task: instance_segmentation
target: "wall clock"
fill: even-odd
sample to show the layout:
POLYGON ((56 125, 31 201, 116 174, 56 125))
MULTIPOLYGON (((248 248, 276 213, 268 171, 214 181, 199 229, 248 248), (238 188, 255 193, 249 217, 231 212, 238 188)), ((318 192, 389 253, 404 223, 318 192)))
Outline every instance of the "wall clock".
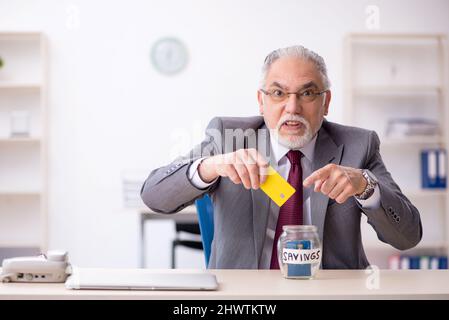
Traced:
POLYGON ((164 38, 159 40, 152 46, 151 53, 151 59, 154 66, 158 71, 164 74, 168 75, 172 75, 178 73, 183 70, 186 66, 188 61, 188 55, 187 50, 184 44, 179 40, 175 38, 164 38))

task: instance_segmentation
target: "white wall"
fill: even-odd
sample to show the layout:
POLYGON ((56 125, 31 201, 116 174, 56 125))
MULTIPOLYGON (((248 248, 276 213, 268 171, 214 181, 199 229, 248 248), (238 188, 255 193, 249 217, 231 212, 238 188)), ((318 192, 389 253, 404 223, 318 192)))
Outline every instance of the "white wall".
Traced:
MULTIPOLYGON (((138 262, 138 221, 136 212, 123 209, 121 189, 121 175, 124 170, 134 169, 149 172, 154 168, 170 161, 177 140, 170 133, 186 131, 192 134, 192 144, 201 140, 201 133, 210 118, 216 115, 244 116, 257 114, 256 93, 260 67, 266 54, 276 48, 300 43, 320 53, 326 59, 333 87, 333 99, 330 120, 340 121, 342 117, 343 37, 347 32, 366 32, 366 5, 379 5, 380 12, 380 32, 449 32, 449 2, 445 0, 399 1, 305 1, 293 0, 209 1, 205 0, 133 1, 42 1, 0 0, 0 31, 43 31, 48 37, 50 48, 50 77, 49 100, 51 115, 50 186, 50 247, 68 249, 73 263, 82 266, 136 267, 138 262), (167 36, 175 36, 186 42, 190 55, 188 68, 178 76, 168 77, 159 75, 150 64, 149 55, 151 45, 158 39, 167 36)), ((165 222, 148 227, 149 255, 156 257, 149 261, 148 267, 169 267, 169 244, 173 230, 171 223, 165 222)), ((185 253, 184 258, 193 260, 180 265, 189 266, 203 266, 202 256, 185 253)))

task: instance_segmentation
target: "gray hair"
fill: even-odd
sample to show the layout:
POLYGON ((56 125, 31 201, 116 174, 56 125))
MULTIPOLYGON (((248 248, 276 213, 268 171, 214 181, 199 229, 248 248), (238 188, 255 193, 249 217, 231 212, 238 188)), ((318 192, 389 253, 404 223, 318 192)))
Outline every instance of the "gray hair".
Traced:
POLYGON ((330 88, 330 81, 327 74, 327 68, 323 58, 319 55, 313 51, 306 48, 300 45, 283 48, 278 49, 270 53, 265 59, 262 69, 261 79, 260 83, 261 87, 265 86, 266 77, 270 67, 272 63, 282 57, 296 57, 301 58, 305 60, 311 61, 316 67, 322 77, 323 83, 326 90, 330 88))

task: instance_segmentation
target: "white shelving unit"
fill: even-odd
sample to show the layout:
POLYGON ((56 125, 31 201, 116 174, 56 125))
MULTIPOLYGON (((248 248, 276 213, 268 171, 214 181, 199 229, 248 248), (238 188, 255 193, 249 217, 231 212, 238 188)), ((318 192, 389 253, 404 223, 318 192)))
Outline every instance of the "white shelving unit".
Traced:
POLYGON ((376 130, 381 140, 381 154, 389 171, 404 193, 420 211, 423 227, 423 239, 417 247, 405 252, 401 252, 379 241, 374 231, 366 222, 366 217, 362 223, 362 236, 367 255, 371 263, 383 268, 388 268, 388 257, 395 254, 438 255, 449 255, 449 193, 447 189, 421 189, 421 176, 420 153, 423 148, 444 148, 448 151, 449 131, 446 127, 449 123, 448 88, 448 56, 446 36, 438 34, 418 35, 408 34, 349 34, 345 40, 345 89, 344 120, 346 124, 376 130), (412 118, 414 117, 430 119, 439 122, 440 134, 433 136, 410 136, 398 138, 389 138, 386 134, 388 120, 398 118, 412 118))
POLYGON ((47 209, 48 203, 47 160, 48 123, 46 89, 47 91, 47 52, 45 36, 41 33, 35 32, 0 32, 0 56, 5 64, 0 69, 0 259, 11 255, 33 254, 47 250, 47 209), (27 134, 18 135, 13 133, 12 115, 18 112, 25 114, 29 129, 27 134))

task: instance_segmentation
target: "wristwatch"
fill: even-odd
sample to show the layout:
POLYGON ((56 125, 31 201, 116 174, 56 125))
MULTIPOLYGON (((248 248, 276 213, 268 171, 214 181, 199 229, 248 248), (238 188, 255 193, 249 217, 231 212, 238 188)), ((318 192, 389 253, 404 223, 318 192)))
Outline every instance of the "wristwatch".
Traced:
POLYGON ((362 172, 363 177, 367 180, 367 185, 364 191, 360 194, 354 196, 359 200, 367 200, 374 192, 376 185, 377 187, 378 181, 377 179, 372 172, 366 169, 363 169, 362 172))

